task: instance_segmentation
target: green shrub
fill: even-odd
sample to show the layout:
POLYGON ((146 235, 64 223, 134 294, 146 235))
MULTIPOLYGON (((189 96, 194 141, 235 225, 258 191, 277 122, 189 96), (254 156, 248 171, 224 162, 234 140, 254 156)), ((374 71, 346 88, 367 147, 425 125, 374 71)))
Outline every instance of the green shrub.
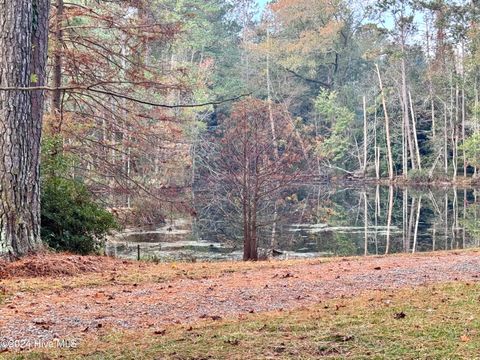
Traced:
POLYGON ((107 234, 117 226, 114 216, 95 202, 85 184, 80 181, 67 177, 66 173, 69 168, 69 159, 60 152, 56 151, 59 147, 58 140, 46 138, 43 143, 44 147, 42 151, 41 208, 41 235, 44 242, 52 248, 58 251, 67 251, 80 254, 87 254, 97 252, 102 248, 107 234))
POLYGON ((431 180, 428 171, 423 169, 421 170, 417 169, 413 169, 409 171, 408 176, 408 181, 414 183, 427 183, 431 180))
POLYGON ((476 132, 466 139, 464 143, 461 147, 461 150, 464 150, 465 152, 466 159, 469 165, 477 167, 480 167, 480 132, 476 132))

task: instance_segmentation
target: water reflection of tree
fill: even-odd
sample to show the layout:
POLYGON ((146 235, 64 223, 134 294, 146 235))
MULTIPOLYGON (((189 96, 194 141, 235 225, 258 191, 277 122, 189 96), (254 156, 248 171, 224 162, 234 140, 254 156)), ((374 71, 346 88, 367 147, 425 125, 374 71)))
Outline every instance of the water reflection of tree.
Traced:
POLYGON ((474 246, 480 246, 480 225, 478 222, 478 216, 480 212, 480 204, 476 203, 467 206, 464 218, 462 220, 463 225, 465 229, 465 233, 471 236, 474 242, 474 246))
POLYGON ((306 175, 308 167, 303 163, 302 148, 299 138, 296 134, 296 128, 282 107, 272 105, 262 101, 253 99, 246 99, 235 104, 229 118, 225 119, 219 129, 221 140, 216 142, 216 151, 203 151, 202 163, 204 172, 202 180, 208 197, 207 212, 219 219, 230 222, 237 227, 241 224, 240 231, 236 230, 236 235, 240 234, 244 244, 243 260, 258 260, 258 244, 266 240, 265 229, 270 228, 271 239, 274 239, 277 222, 277 209, 282 200, 281 191, 298 180, 301 175, 306 175), (273 117, 278 128, 272 142, 272 131, 267 114, 273 117))
MULTIPOLYGON (((475 245, 478 240, 473 239, 469 230, 464 228, 463 224, 464 220, 471 223, 471 227, 475 228, 476 212, 467 206, 473 201, 474 194, 472 190, 408 189, 382 187, 361 189, 343 189, 324 192, 324 201, 310 207, 314 213, 313 221, 327 223, 331 226, 343 225, 350 226, 355 229, 363 225, 364 232, 359 235, 356 231, 349 235, 350 243, 355 244, 355 254, 377 254, 395 252, 410 252, 460 248, 475 245)), ((323 244, 323 249, 338 249, 336 235, 317 234, 316 237, 323 237, 319 242, 323 244)), ((336 254, 342 252, 337 250, 336 254)))
POLYGON ((277 228, 278 234, 278 246, 282 249, 298 251, 329 253, 333 255, 368 255, 403 252, 434 251, 480 245, 480 227, 476 223, 480 209, 480 205, 476 204, 476 195, 473 190, 441 189, 407 189, 379 186, 358 188, 352 187, 336 188, 317 185, 304 185, 282 190, 278 210, 281 215, 277 228), (334 229, 330 231, 311 232, 308 226, 316 225, 334 229), (342 231, 334 231, 339 227, 343 227, 342 231), (295 224, 304 224, 297 228, 295 224))

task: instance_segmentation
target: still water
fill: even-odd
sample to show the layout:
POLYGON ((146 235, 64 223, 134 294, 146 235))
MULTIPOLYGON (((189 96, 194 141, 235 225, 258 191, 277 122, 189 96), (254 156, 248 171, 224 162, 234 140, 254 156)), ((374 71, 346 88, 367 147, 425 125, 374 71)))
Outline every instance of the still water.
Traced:
MULTIPOLYGON (((332 187, 304 185, 283 193, 276 203, 277 215, 267 209, 264 218, 276 220, 267 222, 259 231, 261 253, 272 255, 287 258, 330 256, 364 256, 391 253, 437 251, 478 247, 480 243, 480 226, 477 221, 480 216, 480 205, 477 201, 477 190, 450 188, 446 189, 432 188, 413 189, 378 186, 368 187, 332 187)), ((203 203, 197 205, 198 211, 197 218, 179 217, 155 228, 130 230, 112 236, 106 247, 107 254, 125 258, 136 258, 139 247, 141 257, 146 259, 199 261, 240 259, 242 255, 241 224, 224 220, 204 210, 203 203)))

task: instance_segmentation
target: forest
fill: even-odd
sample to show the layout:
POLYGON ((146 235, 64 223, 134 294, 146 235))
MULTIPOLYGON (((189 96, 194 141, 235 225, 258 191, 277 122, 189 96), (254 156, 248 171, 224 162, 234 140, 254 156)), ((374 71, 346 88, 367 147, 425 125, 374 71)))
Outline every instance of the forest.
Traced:
POLYGON ((480 328, 477 318, 465 318, 479 293, 480 200, 480 2, 476 0, 9 0, 0 2, 0 313, 0 357, 25 358, 214 358, 471 358, 480 345, 480 328), (447 316, 456 305, 461 313, 456 319, 447 316), (409 326, 423 329, 412 335, 406 331, 409 326), (144 343, 137 338, 148 328, 144 343))

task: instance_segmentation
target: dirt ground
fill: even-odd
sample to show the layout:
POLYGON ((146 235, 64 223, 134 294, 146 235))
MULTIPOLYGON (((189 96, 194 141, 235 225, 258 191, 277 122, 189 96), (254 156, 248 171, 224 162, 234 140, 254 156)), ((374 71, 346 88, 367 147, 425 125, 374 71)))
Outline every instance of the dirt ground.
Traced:
POLYGON ((172 324, 192 323, 206 319, 213 320, 275 310, 288 310, 319 303, 327 299, 351 297, 370 290, 387 290, 455 281, 480 281, 480 252, 474 251, 424 254, 326 260, 322 259, 282 262, 276 261, 253 264, 228 263, 224 264, 150 264, 127 262, 100 257, 85 258, 63 255, 55 255, 32 258, 12 265, 3 264, 0 274, 0 335, 0 341, 31 339, 49 340, 69 337, 79 339, 89 336, 105 334, 112 330, 134 330, 157 331, 172 324), (124 275, 130 272, 134 273, 127 281, 124 275), (92 281, 83 281, 90 276, 92 281))

